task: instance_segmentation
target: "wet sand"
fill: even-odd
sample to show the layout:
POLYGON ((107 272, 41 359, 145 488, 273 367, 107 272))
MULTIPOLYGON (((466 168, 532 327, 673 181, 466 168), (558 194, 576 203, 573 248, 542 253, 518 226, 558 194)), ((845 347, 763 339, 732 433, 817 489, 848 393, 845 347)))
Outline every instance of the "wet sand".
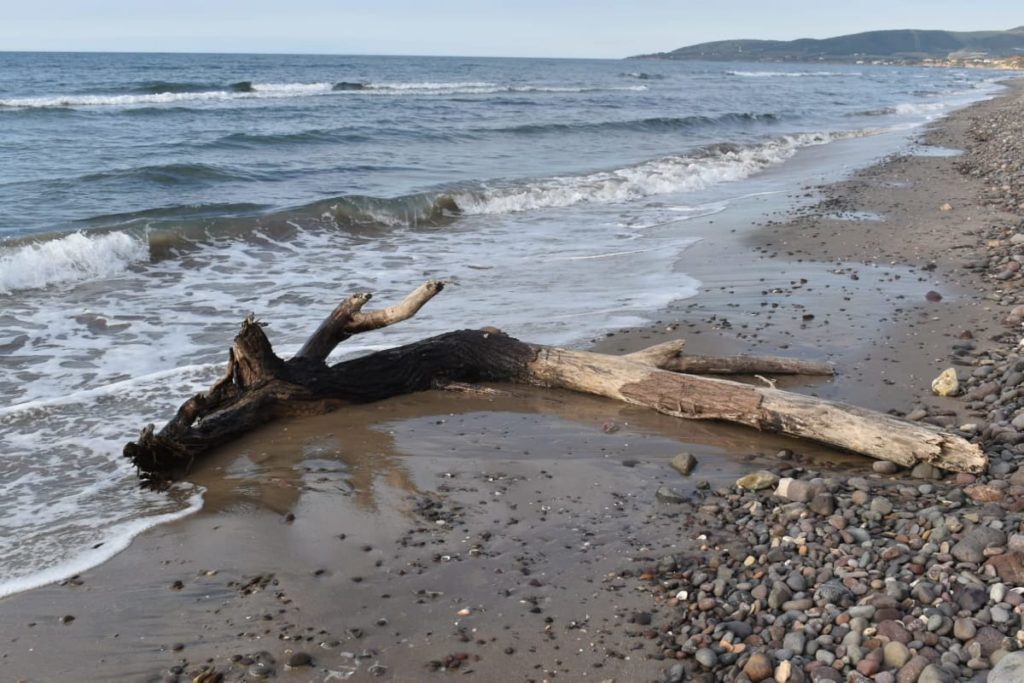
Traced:
MULTIPOLYGON (((456 673, 471 680, 661 680, 664 665, 645 644, 650 600, 623 578, 640 563, 699 548, 701 529, 680 528, 677 513, 654 497, 663 484, 686 496, 700 485, 726 486, 753 469, 810 465, 830 472, 868 474, 871 462, 800 442, 718 424, 685 422, 590 397, 499 386, 492 395, 431 392, 271 426, 220 452, 192 477, 208 491, 202 513, 140 535, 128 550, 76 579, 0 600, 0 666, 11 681, 191 680, 208 668, 231 680, 430 680, 456 673), (688 479, 667 466, 680 451, 693 453, 700 464, 688 479)), ((923 403, 955 422, 960 402, 932 397, 927 384, 950 360, 953 345, 966 330, 981 344, 1005 331, 979 280, 959 265, 978 245, 970 226, 1001 220, 999 213, 976 202, 982 187, 955 171, 953 157, 929 155, 895 157, 834 186, 807 191, 795 213, 729 226, 736 231, 685 251, 679 268, 704 282, 702 293, 667 310, 659 324, 598 339, 596 348, 615 353, 682 336, 693 353, 763 352, 832 360, 840 370, 835 380, 786 379, 781 386, 903 414, 923 403), (925 298, 930 290, 943 295, 938 303, 925 298)), ((957 113, 924 141, 954 148, 964 133, 965 113, 957 113)))

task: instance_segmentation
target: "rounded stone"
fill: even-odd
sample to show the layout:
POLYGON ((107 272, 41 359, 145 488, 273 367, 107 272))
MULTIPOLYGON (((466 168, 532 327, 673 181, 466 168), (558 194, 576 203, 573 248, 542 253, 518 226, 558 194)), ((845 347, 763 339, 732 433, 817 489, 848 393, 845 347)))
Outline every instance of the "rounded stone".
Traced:
POLYGON ((773 670, 772 663, 769 657, 762 653, 758 652, 751 655, 743 669, 744 674, 754 683, 758 683, 769 678, 773 675, 773 670))
POLYGON ((709 648, 699 648, 694 655, 694 659, 705 668, 710 669, 714 668, 717 664, 718 660, 717 656, 714 651, 709 648))
POLYGON ((1017 651, 1006 655, 1002 657, 988 675, 987 683, 1018 683, 1024 680, 1024 651, 1017 651))
POLYGON ((917 683, 954 683, 960 677, 933 663, 924 668, 917 680, 917 683))
POLYGON ((975 636, 977 630, 976 627, 971 619, 963 618, 957 618, 954 622, 953 633, 955 638, 961 641, 966 642, 975 636))
POLYGON ((902 667, 910 660, 911 654, 909 648, 904 644, 898 641, 892 641, 885 645, 883 651, 883 657, 886 667, 891 668, 898 669, 902 667))
POLYGON ((292 654, 287 661, 287 665, 290 667, 307 667, 313 664, 312 658, 308 653, 299 651, 292 654))

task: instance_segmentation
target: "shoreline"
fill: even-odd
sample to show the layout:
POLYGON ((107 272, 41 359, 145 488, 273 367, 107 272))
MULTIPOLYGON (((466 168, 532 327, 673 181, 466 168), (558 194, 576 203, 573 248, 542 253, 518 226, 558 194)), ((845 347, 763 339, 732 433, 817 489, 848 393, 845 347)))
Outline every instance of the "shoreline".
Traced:
MULTIPOLYGON (((594 399, 522 389, 506 390, 494 397, 465 397, 435 392, 275 426, 220 453, 195 479, 208 490, 203 512, 146 532, 115 558, 69 581, 2 599, 1 660, 13 676, 27 680, 102 679, 191 680, 207 667, 234 681, 274 675, 282 680, 423 680, 450 670, 476 679, 661 680, 672 667, 668 653, 698 680, 735 680, 750 658, 733 645, 760 636, 731 634, 728 649, 710 637, 729 630, 709 618, 717 607, 699 610, 707 631, 675 644, 681 599, 664 586, 693 583, 692 596, 723 598, 742 571, 708 591, 695 578, 697 557, 735 561, 737 539, 748 531, 740 506, 779 507, 767 493, 723 494, 741 474, 763 468, 809 480, 818 470, 840 476, 822 483, 816 495, 833 497, 830 514, 802 511, 828 519, 858 491, 893 490, 898 497, 904 477, 879 479, 867 461, 747 430, 675 420, 594 399), (667 466, 673 454, 686 450, 700 461, 694 477, 683 480, 667 466), (679 489, 685 503, 655 503, 654 491, 664 484, 679 489), (716 666, 694 665, 700 649, 713 650, 716 666), (709 540, 693 540, 706 527, 709 540)), ((957 225, 1005 225, 1006 214, 976 202, 983 181, 964 182, 954 157, 895 157, 824 190, 823 202, 729 240, 730 273, 709 267, 721 245, 700 243, 682 255, 705 267, 682 266, 703 282, 701 294, 670 309, 658 325, 614 334, 597 344, 597 349, 618 352, 684 335, 690 352, 757 351, 815 355, 836 361, 841 373, 833 382, 786 381, 785 386, 905 414, 923 408, 926 418, 958 426, 979 408, 931 396, 928 385, 972 330, 972 360, 1001 351, 1006 309, 986 302, 987 280, 962 264, 971 248, 957 225), (883 222, 822 217, 836 211, 886 215, 883 222), (929 303, 923 295, 937 287, 943 301, 929 303), (909 234, 917 247, 909 257, 902 246, 909 234)), ((971 119, 1021 99, 1019 82, 1007 92, 944 118, 925 138, 945 146, 965 140, 971 119)), ((845 507, 867 527, 883 524, 885 503, 845 507)), ((944 484, 930 480, 911 502, 932 501, 944 484)), ((1021 493, 1012 484, 996 506, 1002 516, 1021 493)), ((804 608, 814 618, 816 591, 804 589, 812 603, 804 608)))

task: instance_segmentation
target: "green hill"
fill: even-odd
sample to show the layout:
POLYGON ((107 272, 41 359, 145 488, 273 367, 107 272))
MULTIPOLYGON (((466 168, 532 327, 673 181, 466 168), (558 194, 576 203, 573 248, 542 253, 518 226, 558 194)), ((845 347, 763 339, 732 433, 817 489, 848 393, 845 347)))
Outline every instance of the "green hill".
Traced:
POLYGON ((962 56, 999 58, 1024 55, 1024 26, 1005 31, 959 32, 933 30, 895 30, 873 31, 822 39, 800 39, 789 41, 759 40, 732 40, 712 42, 683 47, 667 52, 636 56, 642 58, 782 62, 885 60, 914 61, 962 56))

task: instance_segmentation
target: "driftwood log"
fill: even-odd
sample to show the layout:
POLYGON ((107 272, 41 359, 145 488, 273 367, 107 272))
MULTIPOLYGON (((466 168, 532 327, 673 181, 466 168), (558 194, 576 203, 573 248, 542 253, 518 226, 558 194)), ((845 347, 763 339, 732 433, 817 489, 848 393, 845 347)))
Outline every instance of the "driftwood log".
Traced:
POLYGON ((401 304, 377 311, 361 311, 372 295, 359 293, 345 300, 329 315, 295 356, 285 361, 275 354, 260 322, 251 315, 244 321, 229 353, 224 376, 207 391, 187 399, 160 432, 151 424, 123 449, 146 485, 159 487, 185 474, 201 456, 279 417, 326 413, 348 404, 369 402, 455 383, 511 382, 566 389, 606 397, 682 418, 721 420, 819 442, 909 467, 923 461, 951 471, 980 472, 987 464, 981 449, 958 436, 931 425, 909 422, 873 411, 803 395, 721 379, 680 373, 682 343, 670 342, 622 357, 543 346, 519 341, 493 328, 455 331, 329 366, 325 361, 337 344, 355 334, 384 327, 408 318, 443 289, 443 283, 431 280, 415 290, 401 304))
POLYGON ((835 368, 831 363, 785 357, 738 355, 731 356, 679 355, 663 365, 661 369, 684 373, 703 375, 707 374, 726 375, 742 374, 751 375, 807 375, 830 376, 835 374, 835 368))

